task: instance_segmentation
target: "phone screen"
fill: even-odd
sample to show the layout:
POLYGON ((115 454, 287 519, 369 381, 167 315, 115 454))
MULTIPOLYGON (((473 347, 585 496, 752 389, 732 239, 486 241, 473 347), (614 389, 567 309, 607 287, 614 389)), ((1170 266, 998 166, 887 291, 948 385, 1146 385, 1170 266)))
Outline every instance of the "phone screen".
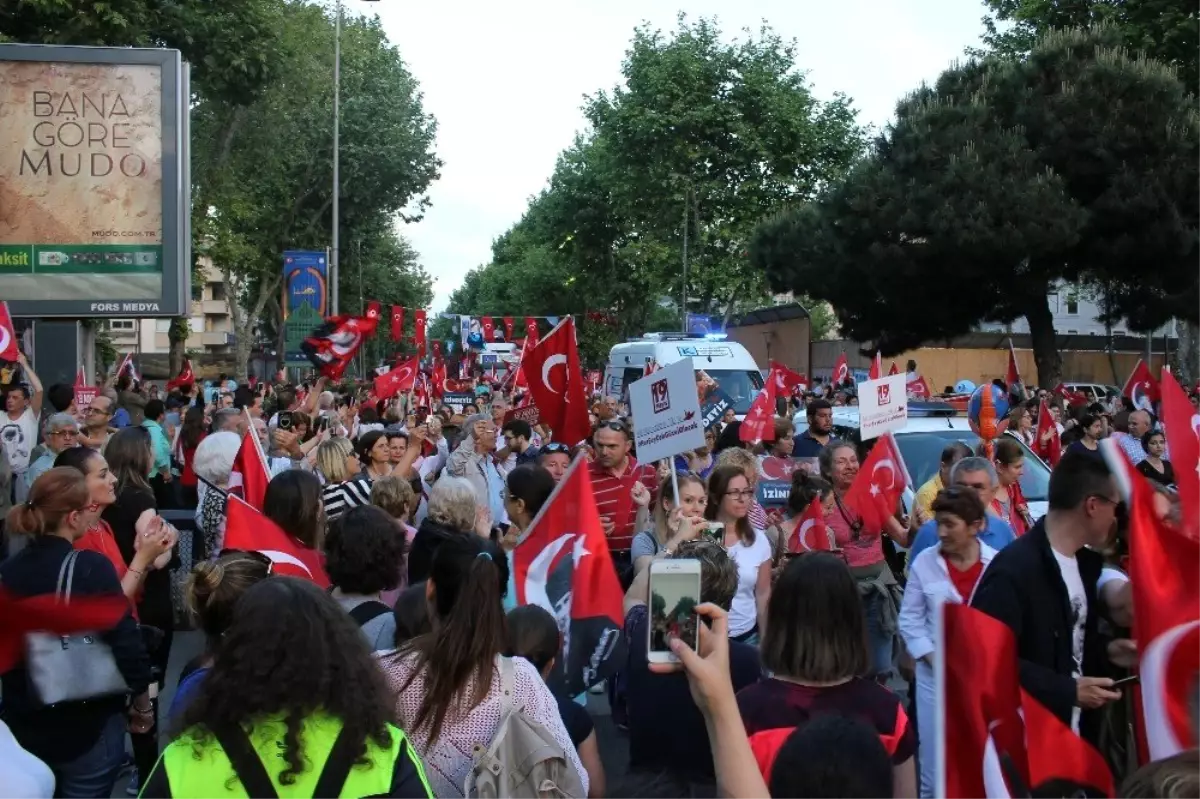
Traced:
POLYGON ((725 527, 723 523, 719 522, 709 522, 704 529, 704 535, 707 539, 720 546, 724 546, 724 541, 725 527))
POLYGON ((700 576, 698 572, 685 572, 652 571, 650 581, 650 631, 649 652, 669 653, 669 641, 674 638, 681 639, 694 649, 698 646, 698 621, 694 608, 699 604, 700 576))

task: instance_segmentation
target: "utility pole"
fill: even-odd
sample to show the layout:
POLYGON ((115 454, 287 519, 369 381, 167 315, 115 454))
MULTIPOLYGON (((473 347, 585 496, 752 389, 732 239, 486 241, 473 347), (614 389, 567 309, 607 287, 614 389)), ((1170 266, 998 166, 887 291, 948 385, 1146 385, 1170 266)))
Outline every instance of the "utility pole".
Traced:
POLYGON ((681 309, 682 323, 681 332, 688 334, 688 314, 687 310, 688 296, 688 256, 689 234, 689 209, 688 202, 690 191, 685 192, 683 220, 682 261, 682 276, 681 309))
MULTIPOLYGON (((361 239, 355 238, 355 259, 358 275, 359 315, 365 315, 365 310, 363 286, 363 267, 361 257, 361 239)), ((366 376, 366 341, 359 350, 360 368, 359 366, 360 376, 366 376)))
POLYGON ((339 199, 340 191, 340 64, 340 38, 343 8, 341 0, 337 0, 336 9, 334 68, 334 95, 332 189, 332 249, 329 262, 330 274, 330 292, 332 316, 339 314, 339 290, 338 285, 340 260, 339 247, 340 229, 339 199))

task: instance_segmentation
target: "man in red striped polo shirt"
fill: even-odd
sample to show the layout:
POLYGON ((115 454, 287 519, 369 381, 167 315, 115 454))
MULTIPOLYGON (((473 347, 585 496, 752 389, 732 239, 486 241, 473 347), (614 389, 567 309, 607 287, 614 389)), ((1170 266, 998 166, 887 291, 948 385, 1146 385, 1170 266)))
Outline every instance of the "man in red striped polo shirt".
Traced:
POLYGON ((649 506, 657 489, 656 472, 652 465, 638 463, 630 453, 632 446, 632 433, 626 421, 614 419, 599 424, 593 434, 594 460, 589 465, 589 475, 603 526, 618 574, 625 585, 632 578, 629 552, 634 535, 647 523, 649 506))

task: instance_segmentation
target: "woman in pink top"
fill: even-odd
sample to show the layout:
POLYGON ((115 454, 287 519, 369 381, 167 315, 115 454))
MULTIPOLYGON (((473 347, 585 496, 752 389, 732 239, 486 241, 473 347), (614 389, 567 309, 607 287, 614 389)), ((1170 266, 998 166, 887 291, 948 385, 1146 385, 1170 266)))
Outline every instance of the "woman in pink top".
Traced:
POLYGON ((893 643, 897 629, 896 621, 902 592, 886 562, 882 546, 882 536, 886 534, 902 546, 907 546, 908 527, 893 517, 889 517, 883 530, 865 529, 861 517, 845 504, 844 497, 859 473, 859 461, 854 446, 845 442, 833 441, 821 451, 819 458, 821 473, 833 486, 835 501, 825 518, 826 524, 834 536, 834 540, 857 583, 864 607, 872 671, 878 681, 884 681, 891 672, 893 663, 893 643))

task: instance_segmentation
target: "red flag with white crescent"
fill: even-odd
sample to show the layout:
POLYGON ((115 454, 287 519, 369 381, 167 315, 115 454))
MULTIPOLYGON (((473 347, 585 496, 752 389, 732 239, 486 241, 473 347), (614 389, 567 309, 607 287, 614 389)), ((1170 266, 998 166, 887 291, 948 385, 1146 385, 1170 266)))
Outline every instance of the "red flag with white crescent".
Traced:
POLYGON ((765 381, 764 387, 755 398, 739 428, 739 440, 743 442, 766 441, 774 440, 775 431, 774 422, 776 403, 776 391, 777 379, 773 369, 765 381))
POLYGON ((788 541, 788 551, 795 553, 809 551, 829 551, 833 548, 830 534, 825 522, 824 506, 819 496, 813 500, 800 517, 794 530, 788 541))
POLYGON ((556 616, 564 649, 554 668, 565 681, 566 694, 577 695, 619 669, 626 659, 622 631, 623 621, 623 593, 612 561, 583 456, 576 459, 511 554, 518 605, 538 605, 556 616))
POLYGON ((858 514, 864 525, 864 534, 877 535, 885 529, 886 520, 895 513, 899 499, 910 482, 902 457, 891 433, 879 438, 861 467, 858 474, 844 498, 844 504, 858 514))
POLYGON ((844 352, 839 355, 832 372, 832 380, 835 387, 840 386, 851 377, 846 355, 844 352))
POLYGON ((1192 406, 1186 394, 1169 370, 1163 368, 1160 386, 1162 419, 1170 455, 1175 472, 1177 489, 1180 501, 1183 532, 1193 538, 1200 540, 1200 415, 1192 406))
POLYGON ((272 562, 272 573, 308 579, 324 589, 330 587, 330 580, 325 570, 323 553, 309 548, 287 533, 273 521, 236 496, 228 496, 226 503, 224 548, 258 552, 268 557, 272 562))
POLYGON ((553 440, 573 446, 587 439, 591 433, 581 367, 576 340, 574 320, 568 316, 553 331, 531 348, 527 347, 522 365, 533 401, 539 409, 541 421, 552 429, 553 440))
POLYGON ((399 342, 402 337, 404 314, 404 307, 397 305, 391 305, 390 339, 394 342, 399 342))
POLYGON ((389 399, 399 393, 413 390, 419 371, 419 359, 415 356, 398 364, 390 370, 374 379, 374 388, 377 398, 383 400, 389 399))
POLYGON ((871 364, 868 375, 868 379, 872 380, 879 379, 883 376, 883 368, 882 364, 881 353, 877 351, 871 364))
POLYGON ((246 413, 247 429, 240 447, 235 457, 228 485, 231 492, 239 494, 252 507, 262 509, 267 487, 270 481, 270 471, 256 431, 248 412, 246 413))
MULTIPOLYGON (((19 351, 16 334, 7 302, 0 302, 0 360, 16 363, 19 359, 19 351)), ((126 356, 127 360, 131 356, 126 356)))
POLYGON ((1154 403, 1158 401, 1160 394, 1158 384, 1144 360, 1140 358, 1131 373, 1122 391, 1123 395, 1129 398, 1137 408, 1153 412, 1154 403))

